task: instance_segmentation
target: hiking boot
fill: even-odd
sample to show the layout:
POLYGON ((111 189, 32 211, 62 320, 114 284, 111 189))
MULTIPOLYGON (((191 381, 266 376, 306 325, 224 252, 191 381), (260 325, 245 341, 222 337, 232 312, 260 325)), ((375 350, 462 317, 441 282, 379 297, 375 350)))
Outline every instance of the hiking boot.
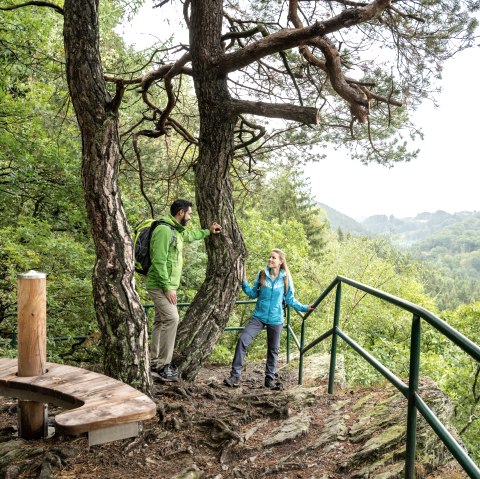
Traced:
POLYGON ((170 382, 174 382, 178 381, 177 372, 177 370, 172 368, 170 364, 166 364, 161 368, 157 369, 157 373, 162 381, 170 382))
POLYGON ((274 390, 282 390, 283 388, 283 386, 281 382, 277 381, 274 379, 267 377, 265 378, 265 382, 264 384, 266 388, 274 390))
POLYGON ((266 388, 273 389, 275 388, 276 384, 275 380, 271 378, 267 377, 265 379, 264 385, 266 388))
POLYGON ((240 378, 232 375, 229 377, 224 379, 223 383, 227 386, 230 387, 239 387, 240 385, 240 378))

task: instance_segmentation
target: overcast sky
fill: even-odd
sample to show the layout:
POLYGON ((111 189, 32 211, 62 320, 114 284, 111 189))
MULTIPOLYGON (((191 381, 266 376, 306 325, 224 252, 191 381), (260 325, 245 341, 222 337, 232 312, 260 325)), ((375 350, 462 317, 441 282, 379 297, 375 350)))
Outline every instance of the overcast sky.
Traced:
POLYGON ((418 145, 421 150, 417 159, 388 168, 376 165, 364 166, 345 155, 334 153, 327 159, 306 169, 311 181, 312 191, 319 201, 345 214, 357 219, 376 214, 392 214, 397 217, 414 216, 421 212, 434 212, 441 209, 450 213, 462 211, 480 211, 480 98, 477 85, 480 69, 480 47, 460 54, 445 64, 442 83, 443 91, 438 98, 438 109, 430 104, 424 104, 414 117, 416 123, 424 132, 424 140, 418 145))
MULTIPOLYGON (((450 213, 465 211, 480 211, 480 96, 477 84, 480 73, 480 47, 461 53, 445 64, 441 85, 443 89, 437 100, 439 107, 435 108, 432 104, 424 104, 414 117, 416 125, 424 131, 424 141, 417 145, 421 150, 417 159, 409 163, 398 164, 392 168, 373 165, 365 166, 350 159, 347 154, 331 153, 328 158, 306 168, 306 176, 310 178, 312 192, 318 201, 356 219, 360 219, 377 214, 393 215, 399 218, 413 216, 422 212, 434 212, 441 209, 450 213)), ((153 32, 157 32, 165 13, 162 9, 153 9, 148 1, 138 17, 123 30, 127 40, 143 48, 154 42, 153 32)), ((173 19, 171 27, 178 31, 178 23, 173 19)))

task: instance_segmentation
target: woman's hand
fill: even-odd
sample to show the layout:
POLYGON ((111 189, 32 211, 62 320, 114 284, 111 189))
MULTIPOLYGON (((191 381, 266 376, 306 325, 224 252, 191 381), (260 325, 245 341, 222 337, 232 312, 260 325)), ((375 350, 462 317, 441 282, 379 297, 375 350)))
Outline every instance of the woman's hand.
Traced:
POLYGON ((308 305, 308 312, 310 312, 314 310, 314 305, 312 304, 310 305, 308 305))

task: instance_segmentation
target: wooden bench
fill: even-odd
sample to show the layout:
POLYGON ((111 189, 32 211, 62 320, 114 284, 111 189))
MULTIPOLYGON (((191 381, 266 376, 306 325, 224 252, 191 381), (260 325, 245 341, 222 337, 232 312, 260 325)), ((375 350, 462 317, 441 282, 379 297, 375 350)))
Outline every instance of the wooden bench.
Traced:
POLYGON ((55 430, 61 435, 76 435, 87 432, 90 445, 100 444, 114 440, 137 436, 140 429, 140 422, 154 417, 156 413, 156 405, 149 397, 132 387, 110 377, 80 368, 52 363, 46 363, 46 373, 40 376, 17 377, 17 359, 0 358, 0 395, 44 403, 51 403, 67 410, 55 416, 55 430))

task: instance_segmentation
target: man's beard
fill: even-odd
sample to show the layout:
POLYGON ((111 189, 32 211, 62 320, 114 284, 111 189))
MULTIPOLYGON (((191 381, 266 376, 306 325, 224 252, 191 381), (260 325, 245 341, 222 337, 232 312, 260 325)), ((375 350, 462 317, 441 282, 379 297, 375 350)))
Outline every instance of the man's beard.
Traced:
POLYGON ((185 217, 183 217, 180 222, 181 225, 185 227, 187 226, 187 219, 186 221, 185 217))

